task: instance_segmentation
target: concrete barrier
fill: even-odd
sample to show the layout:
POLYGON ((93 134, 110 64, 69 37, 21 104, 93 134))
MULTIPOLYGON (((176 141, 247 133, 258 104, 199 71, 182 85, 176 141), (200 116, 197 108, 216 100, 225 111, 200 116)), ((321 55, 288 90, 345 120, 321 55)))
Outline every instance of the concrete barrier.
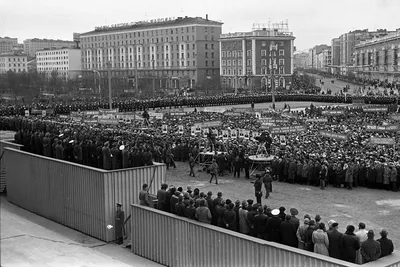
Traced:
MULTIPOLYGON (((12 203, 37 214, 107 242, 115 240, 115 230, 109 230, 106 226, 115 224, 115 216, 116 202, 120 202, 127 215, 131 203, 139 203, 138 195, 143 183, 152 184, 149 192, 154 195, 165 181, 166 168, 164 164, 156 163, 152 166, 108 171, 29 153, 5 147, 5 166, 8 179, 8 200, 12 203)), ((129 224, 126 229, 128 234, 130 230, 129 224)))
POLYGON ((13 148, 19 150, 23 147, 23 145, 17 144, 14 139, 2 139, 4 140, 0 140, 0 193, 4 192, 6 190, 7 182, 7 176, 5 168, 5 163, 4 148, 9 147, 9 148, 13 148))

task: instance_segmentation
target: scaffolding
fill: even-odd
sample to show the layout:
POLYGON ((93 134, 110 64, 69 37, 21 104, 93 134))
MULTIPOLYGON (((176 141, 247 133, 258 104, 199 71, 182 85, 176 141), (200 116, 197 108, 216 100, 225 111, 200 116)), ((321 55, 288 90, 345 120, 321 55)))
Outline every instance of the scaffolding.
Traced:
POLYGON ((253 23, 253 27, 252 30, 255 31, 265 31, 274 32, 285 33, 285 34, 289 33, 289 31, 288 20, 283 21, 275 23, 272 23, 270 19, 268 22, 269 23, 253 23))

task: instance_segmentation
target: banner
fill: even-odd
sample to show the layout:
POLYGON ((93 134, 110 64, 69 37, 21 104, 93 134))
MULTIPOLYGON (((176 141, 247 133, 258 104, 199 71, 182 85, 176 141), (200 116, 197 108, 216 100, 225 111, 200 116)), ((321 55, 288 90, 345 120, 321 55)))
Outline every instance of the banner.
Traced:
POLYGON ((198 123, 194 124, 197 125, 202 128, 207 127, 217 127, 222 125, 222 122, 220 121, 212 121, 208 122, 198 123))
POLYGON ((59 115, 59 118, 63 119, 67 119, 68 117, 68 115, 59 115))
POLYGON ((258 120, 262 123, 288 123, 289 121, 285 119, 281 119, 269 118, 262 118, 258 120))
POLYGON ((81 113, 85 116, 88 116, 99 115, 100 112, 98 111, 84 111, 81 113))
POLYGON ((213 129, 212 132, 217 138, 218 136, 218 130, 217 129, 213 129))
POLYGON ((150 118, 162 120, 164 115, 163 113, 149 112, 148 113, 150 118))
POLYGON ((195 126, 191 126, 191 135, 196 135, 196 127, 195 126))
POLYGON ((222 130, 222 138, 223 140, 227 140, 229 136, 229 131, 227 130, 222 130))
POLYGON ((253 109, 249 108, 232 108, 232 112, 237 113, 252 113, 252 114, 254 113, 253 109))
POLYGON ((252 139, 256 139, 254 138, 259 136, 259 132, 255 131, 251 133, 251 134, 252 139))
POLYGON ((362 110, 363 108, 363 112, 386 112, 388 111, 388 107, 363 107, 362 110))
POLYGON ((178 125, 178 132, 179 134, 183 134, 184 132, 184 126, 182 125, 178 125))
POLYGON ((85 123, 90 124, 97 124, 98 122, 98 120, 96 119, 87 118, 83 118, 83 120, 81 120, 85 123))
POLYGON ((83 121, 83 118, 79 116, 71 116, 71 118, 70 116, 71 120, 79 122, 83 121))
POLYGON ((163 134, 167 134, 168 132, 168 126, 164 124, 163 126, 162 124, 162 132, 163 134))
POLYGON ((43 117, 47 115, 46 112, 46 110, 42 110, 42 114, 41 114, 43 117))
POLYGON ((98 119, 98 123, 101 124, 106 124, 115 125, 119 124, 119 120, 117 119, 100 118, 99 118, 98 119))
POLYGON ((186 112, 172 112, 171 111, 170 116, 185 116, 186 114, 186 112))
POLYGON ((324 123, 328 122, 327 118, 314 118, 312 119, 308 119, 305 121, 309 123, 312 122, 324 122, 324 123))
POLYGON ((392 114, 391 117, 392 120, 400 121, 400 114, 392 114))
POLYGON ((224 112, 224 115, 227 116, 240 116, 240 114, 239 113, 231 112, 224 112))
POLYGON ((29 116, 30 114, 29 110, 25 110, 25 116, 29 116))
POLYGON ((301 125, 297 125, 299 126, 295 126, 277 127, 270 127, 270 133, 273 134, 288 133, 301 132, 306 130, 305 126, 301 125))
POLYGON ((261 117, 262 117, 260 112, 255 112, 255 114, 256 118, 261 119, 261 117))
POLYGON ((388 125, 384 126, 370 125, 366 125, 366 131, 377 132, 393 132, 400 131, 400 125, 388 125))
POLYGON ((322 115, 342 115, 344 114, 344 110, 323 110, 322 113, 322 115))
POLYGON ((115 109, 99 109, 99 114, 105 114, 118 113, 119 109, 117 108, 115 109))
MULTIPOLYGON (((119 119, 130 120, 144 120, 143 117, 137 114, 131 113, 116 113, 118 114, 114 114, 114 117, 119 119)), ((113 116, 112 114, 111 116, 113 116)))
POLYGON ((370 139, 370 143, 372 144, 385 145, 395 145, 395 138, 379 138, 371 137, 370 139))
POLYGON ((201 126, 197 124, 195 124, 194 127, 195 127, 195 131, 196 133, 200 133, 201 131, 201 126))
POLYGON ((226 111, 226 108, 220 107, 205 107, 203 111, 204 112, 208 112, 223 113, 226 111))
POLYGON ((343 140, 347 140, 347 136, 346 134, 342 134, 330 132, 324 131, 320 131, 321 136, 322 136, 334 139, 343 140))

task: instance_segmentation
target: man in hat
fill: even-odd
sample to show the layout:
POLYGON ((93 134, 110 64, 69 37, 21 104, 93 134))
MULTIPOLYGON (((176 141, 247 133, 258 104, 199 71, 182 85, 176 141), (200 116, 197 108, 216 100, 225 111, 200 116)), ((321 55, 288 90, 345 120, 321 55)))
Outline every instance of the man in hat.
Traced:
POLYGON ((279 210, 277 209, 275 209, 271 211, 272 217, 268 219, 267 224, 267 229, 268 241, 270 241, 280 243, 281 239, 280 227, 282 222, 282 221, 279 216, 279 210))
POLYGON ((392 240, 391 240, 387 238, 388 234, 388 232, 384 229, 380 232, 381 238, 377 240, 380 243, 381 247, 381 253, 380 257, 383 257, 389 255, 393 252, 394 248, 392 240))
POLYGON ((346 231, 343 235, 341 239, 342 256, 342 260, 349 261, 347 262, 355 263, 356 258, 356 254, 357 252, 360 248, 359 238, 354 234, 355 227, 352 225, 348 225, 346 229, 346 231))
POLYGON ((218 166, 216 162, 216 159, 214 158, 213 157, 212 162, 209 168, 210 168, 210 175, 211 173, 210 184, 215 176, 216 184, 218 184, 218 176, 217 178, 218 170, 218 166))
POLYGON ((298 210, 295 208, 291 208, 290 211, 290 215, 291 217, 290 222, 295 226, 296 232, 297 230, 300 225, 300 220, 295 216, 298 215, 298 210))
POLYGON ((291 215, 287 214, 285 218, 285 221, 282 222, 280 228, 282 244, 289 246, 296 247, 297 247, 298 243, 297 242, 296 230, 297 232, 296 226, 290 221, 291 219, 291 215))
POLYGON ((254 216, 254 221, 253 219, 254 224, 254 228, 256 236, 259 238, 266 240, 267 235, 266 232, 266 227, 268 219, 268 216, 264 214, 264 210, 263 207, 259 206, 258 209, 258 214, 254 216))
POLYGON ((342 254, 341 247, 341 240, 343 235, 342 233, 338 231, 338 224, 337 222, 333 222, 331 225, 331 230, 329 231, 327 231, 329 242, 329 246, 328 250, 329 252, 329 256, 337 259, 341 259, 342 254))
POLYGON ((298 227, 296 234, 298 242, 298 248, 301 249, 306 250, 306 246, 305 239, 306 232, 309 225, 310 219, 308 218, 304 218, 304 224, 298 227))
POLYGON ((374 234, 373 230, 369 230, 367 234, 368 238, 366 241, 362 242, 360 251, 362 256, 362 264, 377 260, 380 257, 381 253, 381 246, 379 242, 375 240, 374 239, 374 234))
POLYGON ((109 141, 105 142, 103 147, 102 148, 103 167, 106 170, 111 170, 112 166, 111 153, 110 154, 109 141))
POLYGON ((309 223, 307 230, 306 228, 305 239, 305 243, 306 249, 307 251, 314 252, 314 244, 312 238, 313 232, 317 230, 318 229, 316 225, 315 220, 310 220, 309 223))
POLYGON ((257 204, 261 205, 262 191, 262 186, 261 175, 259 174, 257 174, 256 177, 257 178, 255 182, 254 183, 255 192, 255 196, 257 200, 257 204))
POLYGON ((115 221, 115 235, 117 240, 117 244, 122 244, 123 242, 123 231, 122 229, 125 218, 124 213, 125 212, 121 210, 122 204, 120 203, 116 203, 117 207, 115 221))

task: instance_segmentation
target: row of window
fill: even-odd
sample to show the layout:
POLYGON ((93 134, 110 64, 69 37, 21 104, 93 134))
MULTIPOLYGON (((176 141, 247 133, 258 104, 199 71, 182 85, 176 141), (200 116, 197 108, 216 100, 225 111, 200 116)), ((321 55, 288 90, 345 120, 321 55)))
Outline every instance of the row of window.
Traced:
MULTIPOLYGON (((106 55, 102 57, 94 56, 90 57, 82 57, 83 62, 90 62, 96 60, 97 58, 100 62, 102 58, 104 62, 106 58, 114 58, 115 61, 118 57, 122 62, 126 58, 130 60, 128 61, 133 61, 133 56, 129 54, 129 57, 119 56, 114 55, 113 57, 109 55, 106 55)), ((160 58, 163 60, 170 60, 169 55, 171 55, 171 60, 175 59, 174 58, 174 53, 169 53, 171 54, 158 54, 154 55, 156 56, 155 58, 153 53, 153 55, 147 55, 147 60, 159 60, 160 58)), ((190 53, 186 53, 186 58, 185 57, 185 53, 176 53, 176 59, 182 59, 190 58, 190 53)), ((146 56, 145 54, 142 58, 142 55, 134 55, 135 61, 139 61, 146 60, 146 56)), ((192 58, 196 58, 197 55, 194 51, 192 54, 192 58)), ((214 53, 213 51, 210 55, 210 58, 215 58, 214 53)), ((205 58, 209 58, 208 52, 205 53, 205 58)))
POLYGON ((38 67, 38 71, 43 71, 50 70, 48 71, 53 70, 68 70, 68 68, 66 67, 38 67))
MULTIPOLYGON (((8 66, 9 68, 14 67, 14 68, 19 67, 25 67, 25 64, 21 63, 9 63, 8 66)), ((0 67, 6 67, 7 65, 7 63, 0 63, 0 67)))
MULTIPOLYGON (((19 69, 14 68, 12 69, 8 69, 14 72, 21 72, 25 71, 25 69, 21 69, 17 68, 19 69)), ((1 69, 0 68, 0 70, 1 70, 1 69)), ((7 71, 8 71, 8 70, 7 69, 7 71)))
POLYGON ((64 59, 68 60, 68 56, 63 56, 61 57, 37 57, 37 62, 41 61, 56 60, 61 60, 63 59, 66 60, 64 59))
MULTIPOLYGON (((222 71, 222 75, 236 75, 236 72, 240 77, 242 74, 242 69, 237 69, 239 70, 227 68, 223 68, 222 71)), ((264 75, 277 74, 275 70, 273 72, 272 70, 274 69, 266 68, 261 68, 261 75, 264 75)), ((278 72, 278 74, 285 74, 285 72, 284 67, 279 67, 278 72)), ((251 70, 247 71, 251 74, 252 72, 251 70)))
MULTIPOLYGON (((190 27, 182 27, 178 28, 158 29, 153 30, 141 31, 140 31, 128 33, 123 33, 106 35, 98 36, 85 37, 81 37, 82 42, 98 41, 109 40, 113 40, 126 39, 134 37, 144 37, 164 35, 173 34, 186 33, 184 32, 189 33, 190 31, 190 27)), ((214 33, 214 27, 210 27, 204 26, 200 28, 203 28, 205 33, 209 32, 214 33)), ((196 32, 195 27, 196 26, 192 26, 191 28, 191 32, 194 33, 196 32)))
MULTIPOLYGON (((86 44, 84 43, 81 44, 82 48, 86 49, 87 48, 94 48, 110 46, 131 45, 155 44, 164 43, 164 39, 165 43, 169 43, 183 41, 196 41, 196 37, 193 34, 191 40, 189 35, 187 35, 188 36, 181 36, 180 40, 178 36, 175 37, 175 39, 172 37, 165 37, 165 39, 163 37, 159 38, 161 39, 157 38, 139 39, 137 40, 107 41, 103 42, 86 44)), ((210 41, 214 41, 218 39, 213 37, 215 36, 214 35, 211 35, 210 41)), ((205 35, 204 40, 208 41, 209 40, 208 35, 205 35)))
MULTIPOLYGON (((236 66, 236 60, 222 60, 222 66, 236 66)), ((269 65, 276 65, 277 63, 277 59, 273 59, 273 61, 270 57, 269 62, 268 66, 269 65)), ((267 66, 267 61, 266 59, 262 59, 261 61, 261 65, 266 66, 267 66)), ((247 66, 251 66, 253 60, 249 59, 247 61, 247 66)), ((279 65, 284 65, 284 59, 279 59, 279 65)), ((237 60, 237 66, 242 66, 242 60, 237 60)))
POLYGON ((0 57, 0 62, 25 62, 25 58, 24 57, 22 58, 19 57, 15 58, 16 57, 12 58, 8 58, 8 61, 7 58, 3 57, 0 57))
POLYGON ((38 54, 38 56, 49 55, 57 55, 68 54, 68 51, 64 50, 65 51, 50 51, 46 52, 40 51, 42 52, 37 52, 38 54))
POLYGON ((60 61, 58 62, 37 62, 37 65, 43 66, 46 65, 68 65, 68 61, 60 61))
MULTIPOLYGON (((241 57, 242 55, 242 51, 240 50, 236 51, 222 51, 222 57, 241 57)), ((268 54, 270 56, 276 56, 276 51, 272 50, 270 50, 268 54)), ((247 50, 246 52, 246 56, 249 57, 251 57, 252 51, 253 50, 247 50)), ((261 50, 261 56, 267 56, 267 50, 261 50)), ((279 56, 284 56, 284 51, 285 50, 281 49, 279 51, 279 56)))
MULTIPOLYGON (((180 60, 182 61, 168 61, 154 62, 156 63, 155 67, 157 68, 158 66, 165 67, 183 66, 187 66, 187 67, 191 66, 195 67, 196 65, 196 61, 192 61, 192 65, 190 65, 190 61, 186 61, 186 65, 184 60, 180 60)), ((112 66, 113 67, 117 67, 122 68, 126 67, 135 68, 134 63, 130 62, 111 62, 112 66)), ((148 67, 149 68, 153 67, 153 62, 137 62, 137 67, 140 68, 144 68, 148 67)), ((101 67, 102 63, 93 63, 93 64, 85 62, 86 63, 83 63, 84 66, 88 66, 90 68, 91 65, 95 66, 96 65, 101 67)), ((207 66, 215 67, 215 61, 210 61, 210 65, 208 60, 205 61, 205 66, 209 67, 207 66)))

